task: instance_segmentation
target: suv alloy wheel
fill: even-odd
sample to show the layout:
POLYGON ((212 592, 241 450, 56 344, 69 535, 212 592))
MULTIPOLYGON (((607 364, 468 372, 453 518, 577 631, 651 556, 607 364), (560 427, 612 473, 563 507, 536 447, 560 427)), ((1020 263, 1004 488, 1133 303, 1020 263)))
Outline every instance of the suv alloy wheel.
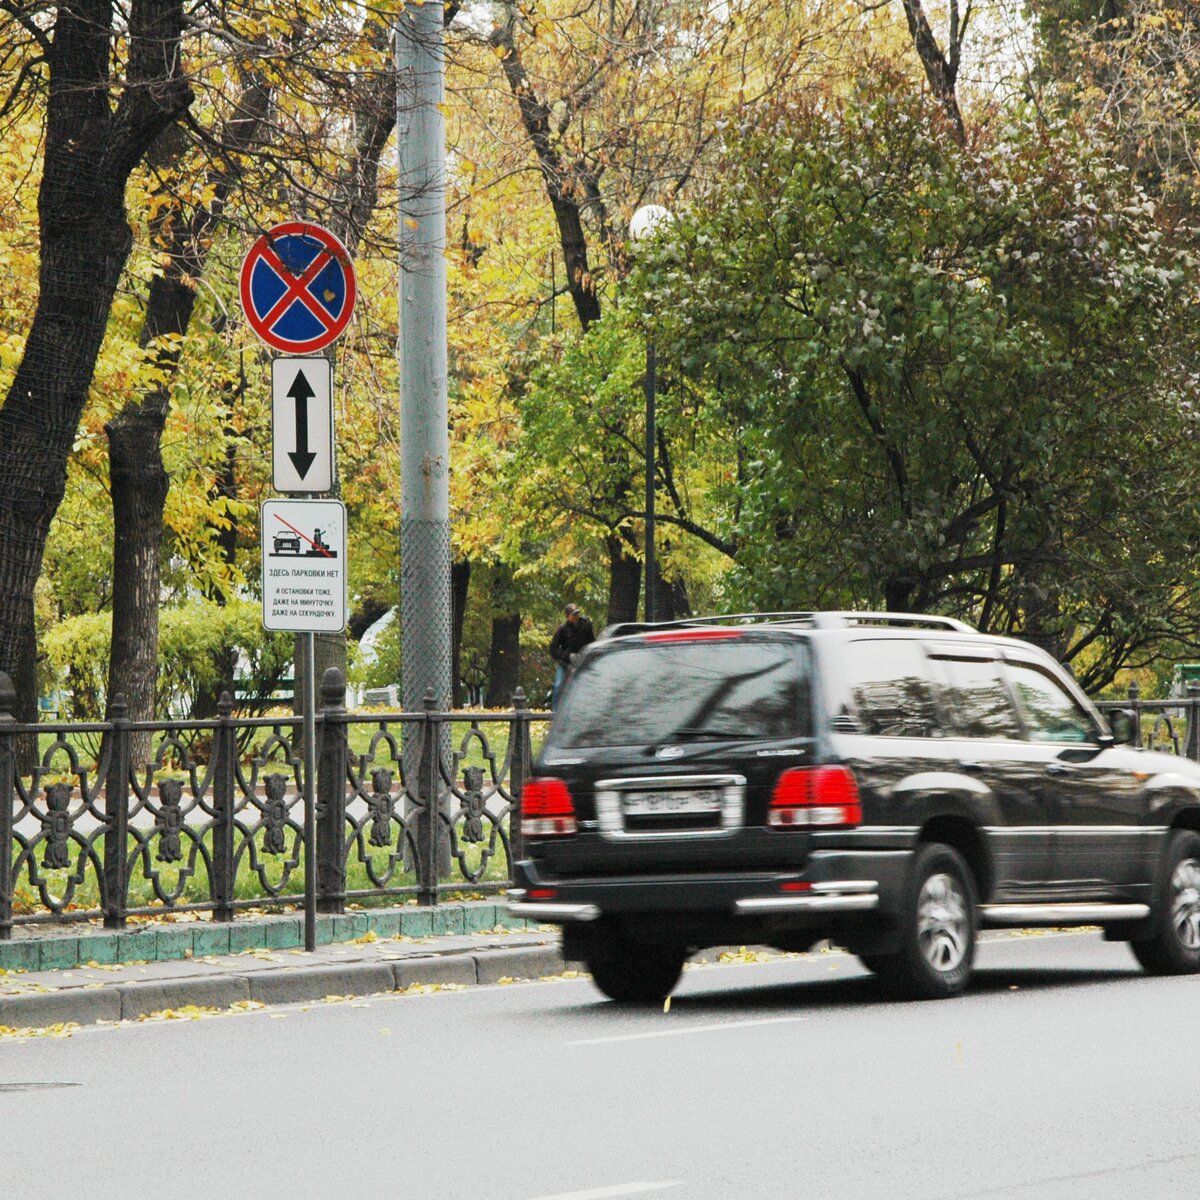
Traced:
POLYGON ((1152 931, 1149 937, 1131 941, 1131 948, 1139 963, 1149 972, 1155 974, 1188 974, 1200 970, 1200 835, 1190 831, 1178 831, 1169 841, 1161 865, 1150 926, 1152 931))
POLYGON ((960 855, 950 846, 933 843, 922 846, 914 859, 903 923, 899 931, 901 947, 896 953, 862 956, 863 963, 880 978, 887 990, 898 997, 914 999, 936 999, 959 994, 967 985, 973 964, 977 926, 976 891, 971 873, 960 855))

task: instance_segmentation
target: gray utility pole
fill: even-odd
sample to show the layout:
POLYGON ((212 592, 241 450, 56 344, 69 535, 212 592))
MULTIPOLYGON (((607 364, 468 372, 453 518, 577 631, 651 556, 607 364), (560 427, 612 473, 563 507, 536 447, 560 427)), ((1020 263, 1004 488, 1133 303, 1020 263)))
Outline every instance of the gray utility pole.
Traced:
MULTIPOLYGON (((401 472, 401 619, 403 709, 420 713, 427 692, 431 692, 435 710, 451 706, 451 572, 448 465, 446 258, 443 9, 442 2, 408 0, 398 22, 397 48, 399 196, 401 472)), ((417 729, 405 729, 402 752, 405 781, 411 793, 419 789, 422 812, 415 821, 418 844, 436 846, 435 859, 423 866, 421 902, 432 903, 438 875, 450 868, 449 842, 444 830, 424 844, 419 824, 437 818, 438 771, 419 769, 421 738, 417 729)), ((438 758, 444 757, 449 739, 439 739, 438 758)))
POLYGON ((402 677, 404 710, 418 712, 429 687, 439 708, 449 706, 451 653, 450 532, 449 517, 445 220, 443 3, 409 1, 400 18, 397 39, 400 242, 401 564, 402 677))

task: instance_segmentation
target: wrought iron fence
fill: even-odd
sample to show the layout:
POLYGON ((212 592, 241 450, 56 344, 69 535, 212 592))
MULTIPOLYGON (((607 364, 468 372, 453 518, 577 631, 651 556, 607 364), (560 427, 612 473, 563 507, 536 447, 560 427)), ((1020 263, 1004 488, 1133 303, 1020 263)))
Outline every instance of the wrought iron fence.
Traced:
MULTIPOLYGON (((118 696, 108 722, 24 725, 13 721, 13 685, 0 673, 0 849, 0 933, 10 939, 14 923, 103 918, 106 927, 121 928, 129 915, 206 910, 219 920, 231 920, 238 910, 302 903, 305 868, 302 719, 288 715, 236 719, 227 694, 214 720, 131 722, 118 696), (133 746, 151 745, 149 762, 133 762, 133 746)), ((369 898, 411 898, 431 906, 448 893, 492 893, 507 885, 519 847, 519 802, 539 727, 549 714, 529 710, 520 690, 509 712, 443 712, 427 697, 423 712, 363 714, 346 711, 344 677, 332 670, 324 678, 316 721, 316 834, 312 868, 316 870, 318 911, 334 914, 369 898)))
POLYGON ((1141 700, 1139 687, 1136 682, 1130 685, 1127 699, 1097 702, 1097 706, 1102 712, 1123 709, 1130 711, 1133 715, 1136 744, 1145 748, 1174 754, 1200 761, 1200 683, 1189 684, 1186 697, 1163 700, 1141 700))
MULTIPOLYGON (((216 719, 141 723, 129 720, 118 697, 109 722, 24 725, 14 722, 12 683, 0 672, 0 849, 0 937, 10 939, 14 923, 102 918, 109 928, 122 928, 128 916, 201 910, 227 922, 240 910, 301 903, 307 858, 304 844, 302 719, 291 715, 235 719, 231 697, 223 697, 216 719), (133 762, 133 748, 149 738, 151 761, 133 762), (29 770, 21 760, 32 741, 37 744, 29 770)), ((317 910, 330 914, 371 898, 410 898, 431 906, 448 893, 495 893, 508 885, 519 848, 519 798, 532 761, 533 741, 550 714, 530 710, 519 690, 510 712, 438 712, 430 696, 421 713, 351 713, 345 708, 345 678, 331 670, 324 678, 316 720, 317 910)), ((1186 698, 1145 701, 1134 684, 1125 700, 1099 702, 1101 710, 1131 709, 1138 745, 1200 760, 1200 684, 1190 685, 1186 698)))

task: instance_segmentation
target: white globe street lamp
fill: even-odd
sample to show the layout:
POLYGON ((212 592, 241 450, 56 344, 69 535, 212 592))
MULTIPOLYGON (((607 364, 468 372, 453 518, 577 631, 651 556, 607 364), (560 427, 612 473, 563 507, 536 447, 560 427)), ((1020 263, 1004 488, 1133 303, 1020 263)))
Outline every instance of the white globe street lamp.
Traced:
MULTIPOLYGON (((655 620, 654 585, 656 571, 655 548, 656 409, 655 350, 652 338, 648 336, 646 344, 645 394, 646 398, 645 443, 645 582, 644 621, 649 624, 655 620)), ((629 231, 631 241, 635 244, 645 241, 660 232, 673 221, 673 215, 664 205, 648 204, 637 209, 630 220, 629 231)))

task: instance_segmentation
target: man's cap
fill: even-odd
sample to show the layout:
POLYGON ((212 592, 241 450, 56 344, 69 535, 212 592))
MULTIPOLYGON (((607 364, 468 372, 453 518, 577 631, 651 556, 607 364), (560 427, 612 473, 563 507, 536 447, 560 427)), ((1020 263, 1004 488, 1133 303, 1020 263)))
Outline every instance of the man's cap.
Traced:
POLYGON ((576 604, 572 603, 568 603, 565 607, 565 615, 569 616, 571 615, 580 614, 580 609, 576 604))

